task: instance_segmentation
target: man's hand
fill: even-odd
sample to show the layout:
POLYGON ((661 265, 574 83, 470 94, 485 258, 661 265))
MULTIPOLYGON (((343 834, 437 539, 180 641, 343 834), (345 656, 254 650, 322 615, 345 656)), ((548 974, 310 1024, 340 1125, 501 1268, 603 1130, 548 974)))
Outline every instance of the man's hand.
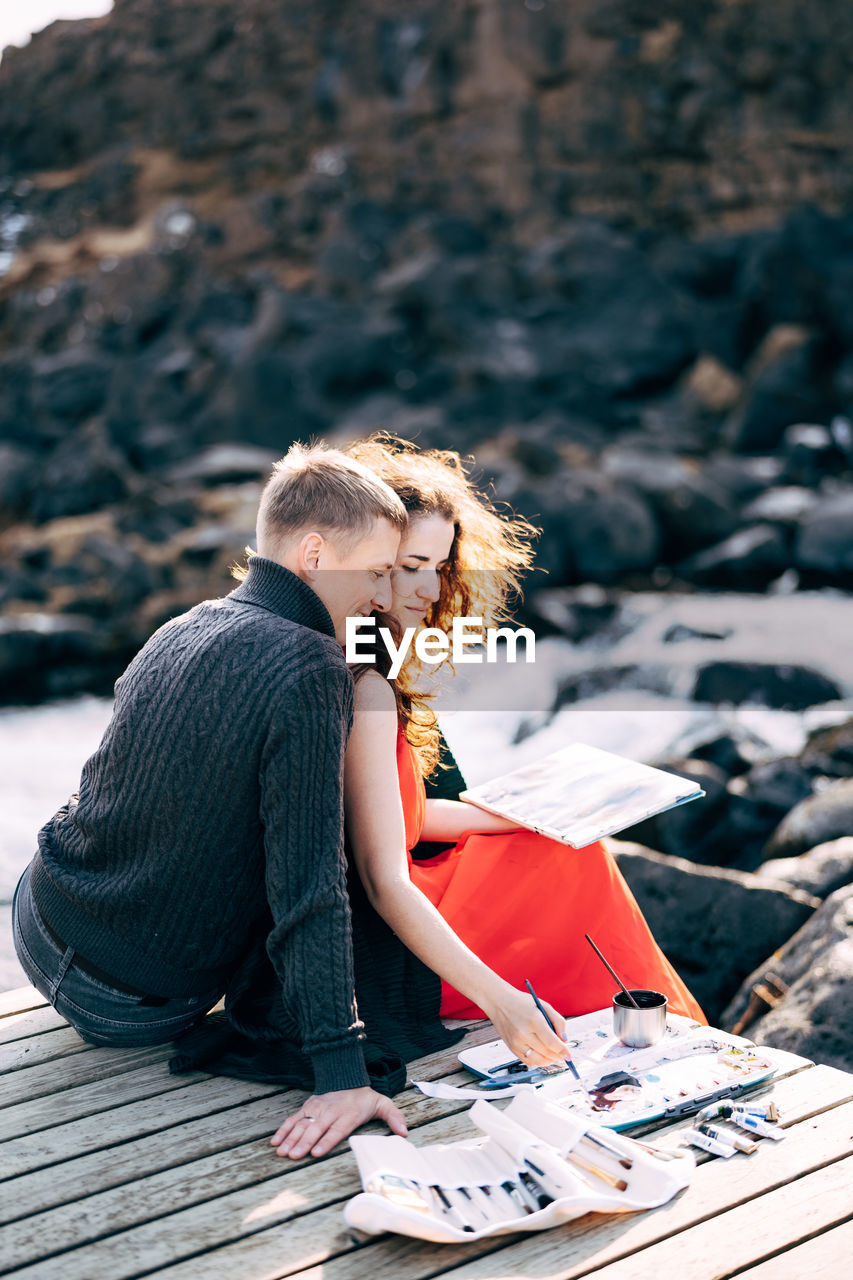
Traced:
POLYGON ((409 1133, 402 1112, 391 1100, 367 1087, 357 1089, 336 1091, 308 1098, 298 1113, 284 1122, 270 1140, 278 1155, 298 1159, 309 1153, 316 1157, 324 1155, 361 1125, 373 1119, 382 1119, 394 1133, 404 1137, 409 1133))

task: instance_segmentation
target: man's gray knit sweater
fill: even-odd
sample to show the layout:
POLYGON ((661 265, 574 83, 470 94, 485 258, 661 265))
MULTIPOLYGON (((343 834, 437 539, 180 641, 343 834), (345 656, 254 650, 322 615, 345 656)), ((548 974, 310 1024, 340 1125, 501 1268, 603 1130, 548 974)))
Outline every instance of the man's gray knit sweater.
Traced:
POLYGON ((354 994, 350 917, 343 849, 342 760, 352 720, 352 683, 327 610, 313 590, 285 568, 260 557, 251 560, 247 580, 225 598, 203 603, 156 631, 117 683, 114 714, 100 746, 84 767, 79 793, 42 829, 30 879, 36 905, 51 928, 84 958, 125 984, 159 996, 199 995, 225 985, 270 910, 274 924, 266 946, 314 1067, 317 1093, 367 1085, 354 994))

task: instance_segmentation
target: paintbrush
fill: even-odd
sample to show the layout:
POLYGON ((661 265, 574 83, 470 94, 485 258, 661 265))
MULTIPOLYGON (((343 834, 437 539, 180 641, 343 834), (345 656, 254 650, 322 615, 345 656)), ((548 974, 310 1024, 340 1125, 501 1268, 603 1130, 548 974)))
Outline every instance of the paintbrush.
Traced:
MULTIPOLYGON (((545 1019, 551 1030, 556 1034, 556 1029, 551 1019, 535 991, 530 981, 525 978, 525 984, 538 1009, 545 1019)), ((593 1101, 581 1078, 577 1068, 570 1055, 567 1054, 565 1061, 568 1068, 575 1078, 591 1104, 593 1101)))
POLYGON ((633 995, 625 985, 588 934, 583 935, 610 973, 634 1008, 639 1009, 640 1007, 633 995))

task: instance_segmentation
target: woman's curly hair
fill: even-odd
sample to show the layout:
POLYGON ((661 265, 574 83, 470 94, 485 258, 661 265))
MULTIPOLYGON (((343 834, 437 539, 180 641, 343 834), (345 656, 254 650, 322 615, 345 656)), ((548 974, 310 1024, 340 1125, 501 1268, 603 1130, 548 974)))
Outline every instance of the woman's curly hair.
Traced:
MULTIPOLYGON (((539 531, 520 515, 501 513, 485 492, 475 486, 468 473, 474 461, 452 450, 422 449, 387 432, 378 432, 348 447, 344 452, 370 468, 398 494, 411 520, 436 514, 453 523, 454 534, 448 560, 440 575, 440 594, 425 616, 426 625, 449 633, 455 617, 481 617, 483 628, 497 626, 509 620, 511 606, 521 595, 521 581, 533 558, 532 542, 539 531)), ((410 744, 415 748, 422 773, 427 777, 440 761, 440 741, 436 715, 429 704, 434 695, 423 688, 423 673, 415 657, 409 657, 394 683, 400 720, 410 744)), ((380 621, 395 633, 399 642, 399 628, 394 620, 383 616, 380 621)), ((369 667, 352 668, 357 680, 369 667)), ((377 654, 377 665, 381 668, 382 651, 377 654)))

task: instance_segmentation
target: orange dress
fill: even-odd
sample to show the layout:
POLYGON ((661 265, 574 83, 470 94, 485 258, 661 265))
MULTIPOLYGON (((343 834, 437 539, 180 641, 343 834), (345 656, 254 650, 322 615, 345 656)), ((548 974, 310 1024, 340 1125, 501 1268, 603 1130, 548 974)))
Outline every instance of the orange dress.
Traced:
MULTIPOLYGON (((513 986, 522 989, 529 978, 538 995, 568 1017, 611 1005, 615 983, 583 937, 588 932, 629 988, 653 989, 667 994, 670 1011, 706 1022, 704 1014, 656 943, 634 897, 612 857, 599 842, 578 850, 525 829, 506 833, 470 833, 449 850, 430 860, 409 861, 411 879, 469 948, 513 986)), ((418 842, 425 817, 425 789, 412 749, 401 732, 397 741, 397 763, 409 851, 418 842)), ((441 1016, 451 1018, 485 1017, 466 997, 443 982, 441 1016)))

